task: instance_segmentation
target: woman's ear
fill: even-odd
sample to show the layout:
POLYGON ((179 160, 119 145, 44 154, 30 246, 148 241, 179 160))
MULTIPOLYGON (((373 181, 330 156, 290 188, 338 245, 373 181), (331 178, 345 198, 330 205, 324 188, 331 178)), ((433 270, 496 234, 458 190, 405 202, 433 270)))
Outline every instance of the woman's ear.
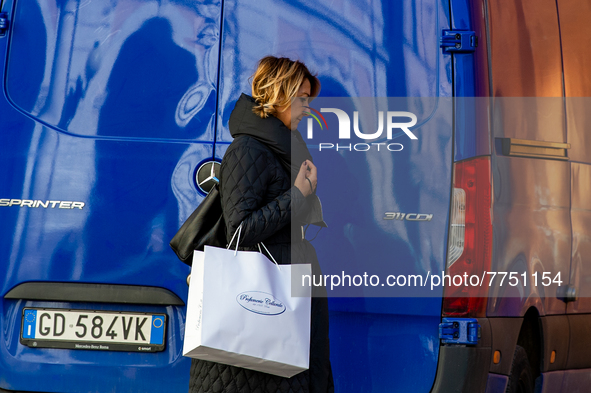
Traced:
POLYGON ((310 102, 319 95, 319 93, 321 89, 321 84, 319 80, 316 76, 312 76, 312 78, 314 78, 313 88, 311 92, 310 102))

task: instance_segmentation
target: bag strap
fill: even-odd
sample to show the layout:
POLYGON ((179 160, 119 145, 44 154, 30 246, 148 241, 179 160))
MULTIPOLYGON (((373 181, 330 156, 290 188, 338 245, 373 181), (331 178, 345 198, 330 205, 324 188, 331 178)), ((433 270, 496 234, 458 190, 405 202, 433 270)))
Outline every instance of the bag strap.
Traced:
POLYGON ((234 255, 236 256, 238 248, 241 231, 243 223, 241 222, 234 234, 231 240, 227 246, 227 249, 229 249, 233 242, 233 241, 237 234, 238 234, 238 238, 237 238, 235 251, 234 255))
MULTIPOLYGON (((236 246, 234 254, 235 257, 237 254, 238 248, 243 222, 241 222, 231 239, 230 243, 227 245, 227 249, 229 249, 233 242, 237 234, 237 237, 236 246)), ((264 243, 261 242, 257 244, 260 253, 263 254, 263 253, 260 246, 262 245, 265 250, 273 262, 281 272, 281 268, 267 248, 264 244, 264 243)))
POLYGON ((261 242, 257 244, 257 245, 261 254, 263 253, 260 246, 261 244, 271 259, 280 271, 281 271, 281 269, 279 265, 274 258, 267 248, 264 244, 264 243, 261 242))

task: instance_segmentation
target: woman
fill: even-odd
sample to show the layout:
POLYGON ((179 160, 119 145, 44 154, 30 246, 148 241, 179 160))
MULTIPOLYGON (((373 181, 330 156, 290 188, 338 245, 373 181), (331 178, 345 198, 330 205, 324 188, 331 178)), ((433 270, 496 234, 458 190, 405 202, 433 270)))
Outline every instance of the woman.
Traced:
MULTIPOLYGON (((303 238, 303 225, 312 223, 310 212, 318 200, 314 192, 317 185, 317 171, 305 143, 296 128, 303 115, 310 99, 318 95, 320 84, 302 62, 269 56, 260 60, 252 81, 252 97, 242 94, 230 116, 229 127, 234 140, 225 154, 221 167, 220 186, 223 214, 227 228, 227 242, 242 222, 240 250, 258 250, 257 244, 262 241, 276 261, 281 264, 300 263, 312 263, 313 274, 319 274, 319 266, 313 246, 303 238)), ((215 392, 270 392, 334 392, 329 355, 328 328, 328 309, 326 297, 312 297, 310 360, 309 369, 290 378, 285 378, 242 368, 199 360, 192 360, 190 393, 215 392)))

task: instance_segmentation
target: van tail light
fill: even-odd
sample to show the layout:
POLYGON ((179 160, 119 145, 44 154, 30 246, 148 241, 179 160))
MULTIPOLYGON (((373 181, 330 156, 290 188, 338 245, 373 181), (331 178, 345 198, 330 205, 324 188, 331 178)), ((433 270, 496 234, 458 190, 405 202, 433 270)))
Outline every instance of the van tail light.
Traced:
POLYGON ((443 317, 485 317, 490 276, 484 272, 490 271, 492 254, 491 183, 490 156, 484 156, 471 159, 454 164, 454 185, 450 223, 446 275, 451 277, 444 280, 445 284, 443 306, 443 317), (462 276, 462 282, 458 286, 459 280, 453 281, 453 276, 462 276), (477 282, 473 275, 478 277, 478 285, 474 286, 469 284, 477 282), (464 285, 467 280, 469 285, 464 285))

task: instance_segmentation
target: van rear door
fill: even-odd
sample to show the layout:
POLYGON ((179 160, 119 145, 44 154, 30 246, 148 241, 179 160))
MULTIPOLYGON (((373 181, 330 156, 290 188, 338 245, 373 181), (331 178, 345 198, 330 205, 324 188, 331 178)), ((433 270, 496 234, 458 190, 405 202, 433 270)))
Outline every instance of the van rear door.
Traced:
MULTIPOLYGON (((318 190, 328 228, 321 231, 313 242, 325 274, 380 274, 381 283, 386 283, 385 273, 399 275, 441 273, 446 261, 448 220, 452 179, 452 91, 451 56, 443 53, 439 45, 442 30, 450 27, 448 2, 406 0, 390 2, 274 1, 225 2, 222 32, 219 113, 219 132, 216 138, 216 154, 221 156, 231 141, 228 125, 231 110, 242 92, 251 94, 249 80, 259 59, 270 54, 302 60, 322 83, 321 97, 311 103, 327 120, 328 129, 314 125, 314 135, 322 136, 337 132, 339 126, 336 114, 319 111, 335 106, 339 100, 351 101, 361 97, 418 97, 416 134, 418 139, 412 140, 399 130, 391 142, 401 142, 405 147, 400 151, 388 151, 385 143, 379 152, 348 149, 319 151, 318 139, 307 139, 307 120, 300 122, 300 131, 307 142, 319 171, 318 190), (429 221, 412 221, 418 214, 433 215, 429 221), (331 103, 330 97, 345 97, 331 103)), ((438 326, 441 320, 442 292, 440 286, 425 297, 363 297, 364 292, 356 291, 357 298, 330 298, 330 327, 331 355, 336 391, 343 392, 397 391, 402 392, 429 392, 433 384, 439 355, 438 326)), ((392 287, 392 296, 403 296, 406 292, 392 287)), ((312 238, 318 228, 310 227, 307 238, 312 238)), ((352 138, 343 144, 356 143, 352 138)), ((355 116, 349 111, 351 123, 355 116)))
POLYGON ((205 194, 199 190, 196 177, 199 166, 213 160, 221 3, 184 1, 128 1, 104 2, 9 0, 1 2, 9 16, 10 30, 0 41, 3 89, 0 105, 2 128, 0 132, 0 166, 10 169, 0 171, 0 264, 0 331, 4 332, 0 345, 0 390, 78 392, 85 391, 161 392, 187 391, 190 360, 181 356, 188 268, 179 261, 167 244, 205 194), (42 322, 53 343, 33 335, 42 322), (148 338, 159 333, 157 352, 148 338), (44 348, 48 346, 74 348, 83 350, 44 348), (75 343, 60 340, 69 334, 75 343), (152 314, 152 325, 143 319, 152 314), (68 318, 74 321, 62 324, 68 318))

